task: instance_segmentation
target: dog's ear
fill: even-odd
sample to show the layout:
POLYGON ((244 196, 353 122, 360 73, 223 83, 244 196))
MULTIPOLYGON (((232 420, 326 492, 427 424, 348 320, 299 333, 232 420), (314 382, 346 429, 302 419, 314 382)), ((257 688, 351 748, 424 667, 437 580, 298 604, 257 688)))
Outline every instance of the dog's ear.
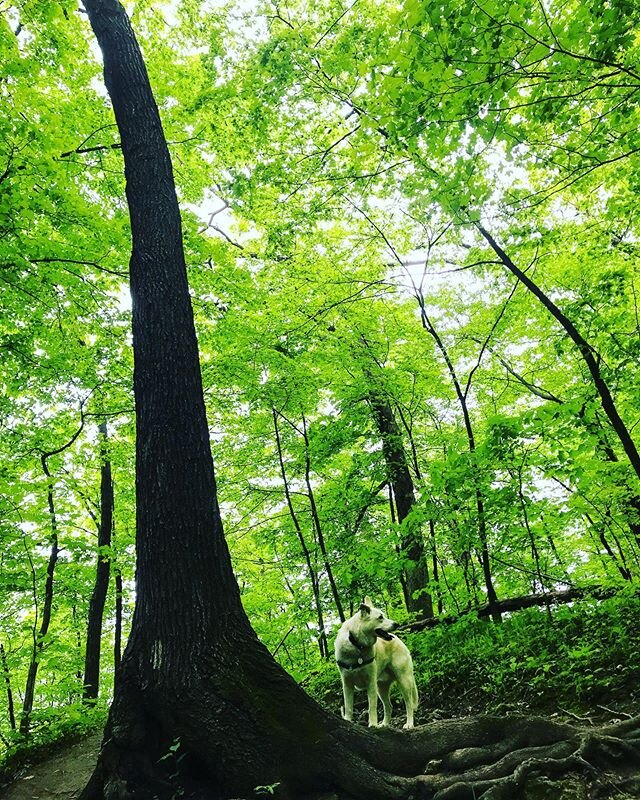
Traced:
MULTIPOLYGON (((371 611, 370 605, 368 605, 364 601, 360 606, 360 613, 362 617, 369 616, 371 611)), ((366 602, 367 598, 365 598, 366 602)))
POLYGON ((365 596, 363 603, 370 607, 370 608, 373 607, 373 604, 371 600, 368 596, 365 596))

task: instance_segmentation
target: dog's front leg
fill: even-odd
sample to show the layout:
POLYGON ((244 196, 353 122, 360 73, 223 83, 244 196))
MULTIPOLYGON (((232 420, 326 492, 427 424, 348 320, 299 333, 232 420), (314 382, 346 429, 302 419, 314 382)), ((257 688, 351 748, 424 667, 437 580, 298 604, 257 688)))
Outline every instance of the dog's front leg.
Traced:
POLYGON ((342 676, 343 697, 344 701, 343 714, 343 718, 348 721, 352 721, 353 715, 354 693, 353 687, 348 685, 346 680, 342 676))
POLYGON ((368 723, 369 727, 378 727, 377 704, 377 685, 375 672, 373 673, 367 687, 368 701, 368 712, 369 718, 368 723))

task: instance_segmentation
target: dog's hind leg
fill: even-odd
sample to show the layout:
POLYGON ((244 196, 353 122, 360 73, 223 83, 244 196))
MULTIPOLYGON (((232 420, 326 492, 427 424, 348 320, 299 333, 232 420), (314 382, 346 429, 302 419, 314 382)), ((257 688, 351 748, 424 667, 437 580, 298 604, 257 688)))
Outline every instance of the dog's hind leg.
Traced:
POLYGON ((414 714, 418 705, 418 693, 412 670, 409 674, 402 674, 398 676, 398 683, 405 703, 407 718, 406 724, 402 727, 406 729, 410 729, 414 727, 414 714))
POLYGON ((390 700, 390 689, 393 682, 387 681, 380 681, 378 685, 377 689, 384 708, 384 715, 382 723, 382 726, 387 726, 390 724, 392 713, 392 706, 390 700))

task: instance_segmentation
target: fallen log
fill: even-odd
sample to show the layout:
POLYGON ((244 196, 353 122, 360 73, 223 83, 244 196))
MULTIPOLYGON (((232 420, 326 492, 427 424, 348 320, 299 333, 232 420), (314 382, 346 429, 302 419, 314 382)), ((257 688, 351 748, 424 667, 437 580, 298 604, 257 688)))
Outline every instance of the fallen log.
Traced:
MULTIPOLYGON (((496 609, 501 613, 508 613, 534 607, 559 605, 589 598, 598 600, 602 600, 615 596, 619 591, 618 587, 613 586, 609 587, 598 585, 583 587, 572 587, 566 590, 526 595, 497 601, 492 610, 496 609)), ((457 614, 423 619, 400 626, 399 630, 415 632, 443 624, 452 624, 463 618, 474 614, 479 618, 488 618, 492 612, 488 604, 471 607, 457 614)))

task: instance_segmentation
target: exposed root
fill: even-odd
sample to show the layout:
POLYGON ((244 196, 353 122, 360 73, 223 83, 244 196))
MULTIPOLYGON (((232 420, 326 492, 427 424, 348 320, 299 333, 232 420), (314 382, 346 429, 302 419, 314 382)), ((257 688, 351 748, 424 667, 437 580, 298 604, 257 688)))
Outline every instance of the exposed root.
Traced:
MULTIPOLYGON (((585 781, 595 781, 605 774, 607 784, 615 791, 618 785, 612 778, 620 777, 620 784, 628 780, 630 770, 640 778, 640 739, 638 735, 639 719, 633 719, 598 730, 558 725, 538 719, 516 718, 494 719, 493 741, 469 746, 469 737, 485 730, 486 718, 457 719, 459 737, 467 746, 443 751, 443 744, 449 740, 447 734, 438 741, 438 733, 451 733, 451 723, 439 731, 440 723, 418 729, 416 739, 420 741, 432 736, 427 752, 438 752, 439 758, 428 761, 424 774, 386 781, 395 788, 401 788, 404 797, 424 800, 517 800, 526 796, 528 786, 533 779, 540 778, 559 784, 565 776, 572 774, 585 781)), ((413 753, 415 741, 409 751, 413 753)), ((390 792, 389 797, 398 796, 390 792)))

